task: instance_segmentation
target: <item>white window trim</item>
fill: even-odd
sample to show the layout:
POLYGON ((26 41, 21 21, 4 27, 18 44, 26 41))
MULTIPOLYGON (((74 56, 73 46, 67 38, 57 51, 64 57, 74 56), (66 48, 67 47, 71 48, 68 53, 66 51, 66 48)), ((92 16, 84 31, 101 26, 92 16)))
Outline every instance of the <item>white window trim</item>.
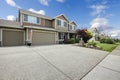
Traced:
POLYGON ((34 24, 40 25, 41 23, 41 18, 39 17, 34 16, 30 15, 27 16, 31 16, 34 17, 39 18, 39 23, 35 23, 29 22, 24 20, 24 16, 28 14, 23 14, 23 22, 34 24))
POLYGON ((68 26, 64 26, 64 22, 66 22, 66 24, 68 24, 67 21, 66 21, 58 18, 56 19, 61 21, 61 25, 56 24, 58 25, 56 26, 62 27, 66 27, 68 26))

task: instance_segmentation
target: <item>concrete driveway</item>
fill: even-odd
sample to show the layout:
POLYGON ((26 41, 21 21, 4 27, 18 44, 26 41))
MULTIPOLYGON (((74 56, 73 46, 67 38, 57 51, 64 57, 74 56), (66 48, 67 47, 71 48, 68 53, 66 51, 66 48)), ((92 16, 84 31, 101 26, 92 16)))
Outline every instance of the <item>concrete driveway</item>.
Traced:
POLYGON ((108 55, 108 53, 103 51, 91 49, 85 48, 69 45, 51 45, 47 46, 43 46, 29 47, 24 46, 18 47, 1 47, 0 50, 0 80, 79 80, 85 76, 89 72, 100 62, 108 55))

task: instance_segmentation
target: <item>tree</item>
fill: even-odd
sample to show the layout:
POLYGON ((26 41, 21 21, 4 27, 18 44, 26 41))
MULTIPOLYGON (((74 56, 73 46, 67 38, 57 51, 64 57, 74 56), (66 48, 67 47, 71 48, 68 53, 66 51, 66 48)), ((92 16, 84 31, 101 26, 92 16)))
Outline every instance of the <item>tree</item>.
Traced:
POLYGON ((86 29, 77 29, 76 31, 76 35, 83 39, 86 44, 88 40, 93 37, 93 36, 92 32, 91 32, 86 29))

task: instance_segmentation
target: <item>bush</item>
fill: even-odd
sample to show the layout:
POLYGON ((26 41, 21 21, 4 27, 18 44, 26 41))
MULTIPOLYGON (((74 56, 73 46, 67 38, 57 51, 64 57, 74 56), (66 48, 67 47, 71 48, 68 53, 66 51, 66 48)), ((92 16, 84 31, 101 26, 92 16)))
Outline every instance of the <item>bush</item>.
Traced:
POLYGON ((102 38, 101 40, 100 38, 100 43, 105 43, 110 44, 114 44, 114 41, 112 39, 108 38, 102 38))
POLYGON ((71 38, 70 40, 70 44, 74 44, 75 42, 75 38, 71 38))
POLYGON ((87 46, 91 46, 96 47, 96 43, 94 42, 89 42, 88 41, 87 46))
POLYGON ((77 38, 76 40, 75 38, 75 43, 79 43, 80 39, 81 38, 77 38))
POLYGON ((93 36, 92 32, 91 32, 86 29, 79 29, 77 30, 76 31, 76 35, 80 36, 84 41, 86 44, 88 40, 93 37, 93 36))
POLYGON ((64 39, 64 44, 70 44, 70 40, 68 39, 64 39))

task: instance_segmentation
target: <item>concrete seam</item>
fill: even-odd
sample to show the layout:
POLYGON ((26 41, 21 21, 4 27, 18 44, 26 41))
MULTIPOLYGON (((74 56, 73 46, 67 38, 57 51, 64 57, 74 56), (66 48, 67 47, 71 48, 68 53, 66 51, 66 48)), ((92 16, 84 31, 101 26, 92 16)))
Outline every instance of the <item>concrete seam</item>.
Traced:
POLYGON ((83 75, 80 79, 81 80, 88 74, 100 63, 110 54, 108 53, 107 55, 103 57, 103 59, 98 62, 95 66, 92 66, 94 67, 90 69, 87 73, 83 75))
POLYGON ((107 67, 101 66, 103 65, 97 65, 99 66, 112 71, 120 73, 120 71, 115 70, 107 67))
MULTIPOLYGON (((60 72, 71 80, 73 79, 70 77, 61 70, 58 68, 53 64, 49 61, 43 56, 38 52, 32 49, 34 52, 40 56, 47 62, 60 72)), ((43 53, 43 52, 42 51, 42 53, 43 53)))

